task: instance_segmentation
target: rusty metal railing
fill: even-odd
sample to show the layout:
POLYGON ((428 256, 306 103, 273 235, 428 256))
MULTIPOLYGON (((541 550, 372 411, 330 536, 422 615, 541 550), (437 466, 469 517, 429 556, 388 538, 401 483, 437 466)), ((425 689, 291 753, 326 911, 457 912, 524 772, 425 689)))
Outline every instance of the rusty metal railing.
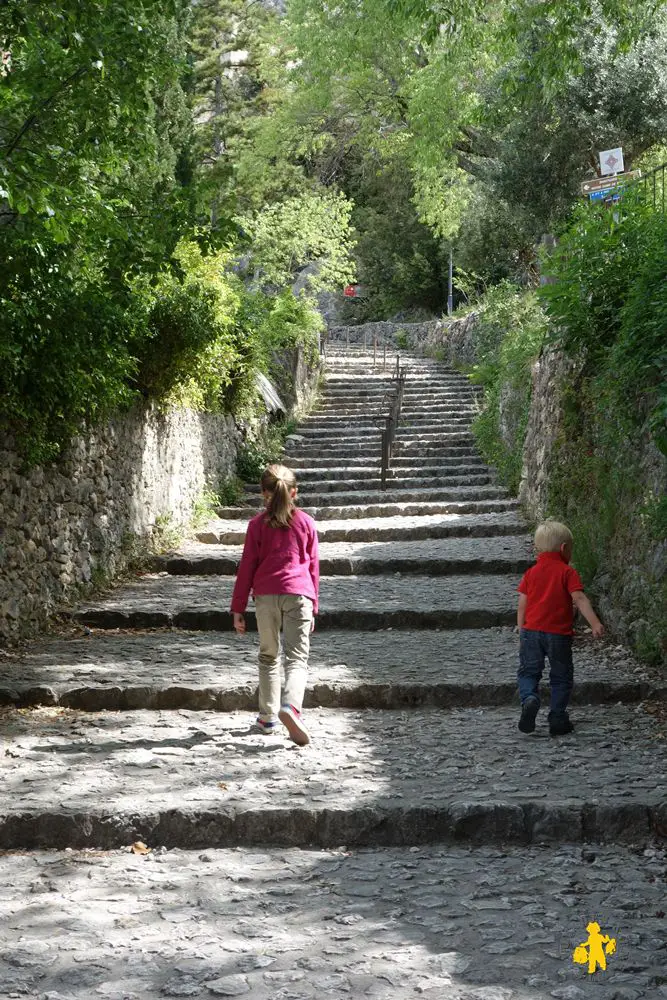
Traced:
POLYGON ((396 433, 399 425, 406 378, 405 370, 400 366, 400 357, 398 354, 392 378, 393 383, 392 388, 393 396, 390 400, 390 409, 385 418, 385 425, 382 431, 381 446, 381 490, 387 490, 387 479, 391 464, 396 433))
POLYGON ((665 191, 667 168, 667 162, 653 169, 634 182, 631 187, 642 192, 648 203, 652 203, 653 210, 664 214, 666 209, 666 189, 665 191))

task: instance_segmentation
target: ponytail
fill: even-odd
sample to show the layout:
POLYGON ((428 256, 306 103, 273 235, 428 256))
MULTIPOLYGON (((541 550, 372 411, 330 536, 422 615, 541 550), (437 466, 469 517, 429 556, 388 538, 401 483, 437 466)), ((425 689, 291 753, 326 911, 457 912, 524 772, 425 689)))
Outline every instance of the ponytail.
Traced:
POLYGON ((289 528, 294 514, 295 507, 291 494, 291 490, 296 488, 296 478, 291 470, 279 464, 275 464, 268 467, 263 474, 261 480, 261 489, 270 495, 267 505, 267 521, 273 528, 289 528))

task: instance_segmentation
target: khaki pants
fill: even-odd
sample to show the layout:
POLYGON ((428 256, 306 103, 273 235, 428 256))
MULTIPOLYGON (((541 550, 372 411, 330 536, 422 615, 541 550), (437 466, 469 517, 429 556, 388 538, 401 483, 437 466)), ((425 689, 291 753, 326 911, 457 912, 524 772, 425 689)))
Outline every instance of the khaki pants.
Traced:
POLYGON ((289 704, 301 711, 306 684, 311 628, 313 617, 313 603, 308 597, 281 593, 281 595, 259 595, 255 597, 255 612, 260 641, 259 664, 259 717, 265 721, 276 720, 281 704, 289 704), (285 665, 285 687, 281 701, 280 638, 281 627, 283 632, 283 645, 285 665))

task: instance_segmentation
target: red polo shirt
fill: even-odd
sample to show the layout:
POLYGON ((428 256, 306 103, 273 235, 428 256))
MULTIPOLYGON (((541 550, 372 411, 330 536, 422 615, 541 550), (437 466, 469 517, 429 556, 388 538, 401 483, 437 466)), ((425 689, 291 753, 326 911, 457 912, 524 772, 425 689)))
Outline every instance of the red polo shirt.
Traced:
POLYGON ((539 554, 536 564, 525 573, 518 587, 518 592, 527 595, 527 604, 524 625, 526 629, 572 636, 574 612, 571 594, 584 589, 580 576, 563 558, 560 552, 544 552, 539 554))

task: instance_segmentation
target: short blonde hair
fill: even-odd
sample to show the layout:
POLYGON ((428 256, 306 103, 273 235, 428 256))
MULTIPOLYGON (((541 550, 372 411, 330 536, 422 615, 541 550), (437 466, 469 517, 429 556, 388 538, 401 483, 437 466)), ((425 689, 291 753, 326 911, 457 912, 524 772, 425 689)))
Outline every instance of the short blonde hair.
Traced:
POLYGON ((554 520, 548 520, 539 525, 535 533, 534 540, 535 549, 539 552, 556 552, 560 550, 563 544, 573 545, 573 536, 569 528, 565 525, 554 520))

